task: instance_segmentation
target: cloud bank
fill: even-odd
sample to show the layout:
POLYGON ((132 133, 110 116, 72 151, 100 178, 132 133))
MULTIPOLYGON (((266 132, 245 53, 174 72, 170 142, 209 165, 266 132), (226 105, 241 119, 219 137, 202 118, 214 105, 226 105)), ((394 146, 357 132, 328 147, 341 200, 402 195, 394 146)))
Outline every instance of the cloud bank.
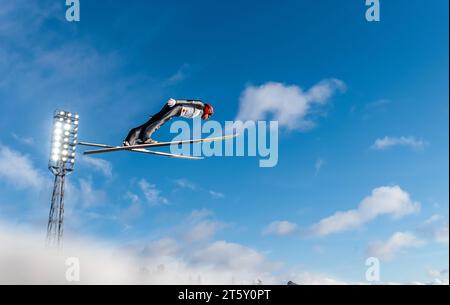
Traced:
POLYGON ((259 279, 266 283, 275 283, 278 281, 271 273, 277 265, 267 260, 259 251, 238 244, 225 241, 216 241, 192 249, 175 240, 166 238, 146 243, 132 244, 120 247, 97 240, 76 239, 72 237, 66 238, 63 252, 44 248, 44 236, 17 228, 12 228, 0 223, 0 271, 0 284, 78 284, 66 281, 66 273, 68 269, 66 258, 77 258, 80 263, 80 284, 250 284, 254 283, 259 279))

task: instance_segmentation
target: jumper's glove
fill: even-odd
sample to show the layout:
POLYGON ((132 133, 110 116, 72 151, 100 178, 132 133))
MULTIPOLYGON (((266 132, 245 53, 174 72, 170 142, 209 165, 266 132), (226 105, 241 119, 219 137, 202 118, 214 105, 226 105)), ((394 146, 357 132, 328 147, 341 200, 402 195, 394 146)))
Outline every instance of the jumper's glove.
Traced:
POLYGON ((174 99, 172 98, 168 100, 167 105, 170 107, 174 107, 176 105, 177 101, 174 99))

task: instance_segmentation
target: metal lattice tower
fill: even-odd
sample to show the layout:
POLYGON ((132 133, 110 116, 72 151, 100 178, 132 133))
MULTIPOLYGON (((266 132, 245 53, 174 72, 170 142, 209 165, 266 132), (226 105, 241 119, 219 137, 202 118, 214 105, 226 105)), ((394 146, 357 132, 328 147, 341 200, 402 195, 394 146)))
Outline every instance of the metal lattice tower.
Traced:
POLYGON ((64 193, 65 175, 55 175, 54 185, 52 194, 51 205, 48 222, 47 229, 47 244, 50 246, 55 246, 59 247, 62 246, 63 234, 64 212, 64 193))
POLYGON ((53 117, 53 130, 51 154, 48 167, 55 177, 51 201, 51 205, 47 227, 47 245, 51 247, 62 247, 64 225, 64 199, 65 179, 67 175, 73 172, 75 161, 78 132, 79 116, 70 112, 60 111, 56 111, 53 117))

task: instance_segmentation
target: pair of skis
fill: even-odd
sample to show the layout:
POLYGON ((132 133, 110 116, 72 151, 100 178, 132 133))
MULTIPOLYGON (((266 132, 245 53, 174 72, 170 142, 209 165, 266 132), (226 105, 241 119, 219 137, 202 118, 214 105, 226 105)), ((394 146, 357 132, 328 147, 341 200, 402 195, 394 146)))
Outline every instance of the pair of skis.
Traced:
POLYGON ((95 150, 89 150, 84 152, 84 155, 89 155, 105 153, 123 151, 128 151, 140 153, 147 154, 170 157, 175 158, 197 160, 203 159, 202 157, 188 156, 148 150, 148 148, 166 147, 168 146, 181 145, 201 143, 206 143, 220 141, 234 138, 240 135, 238 134, 233 134, 220 137, 216 137, 203 139, 189 140, 170 142, 160 142, 149 144, 145 144, 129 146, 113 146, 102 144, 84 142, 80 142, 79 145, 100 148, 95 150))

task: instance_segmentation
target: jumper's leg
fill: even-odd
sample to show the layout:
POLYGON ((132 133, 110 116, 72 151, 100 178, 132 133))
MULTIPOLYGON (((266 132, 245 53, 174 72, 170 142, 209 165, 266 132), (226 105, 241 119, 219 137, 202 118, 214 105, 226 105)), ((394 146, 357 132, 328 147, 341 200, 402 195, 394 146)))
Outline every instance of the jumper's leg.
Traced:
POLYGON ((143 125, 140 132, 138 136, 138 140, 141 143, 145 143, 149 144, 149 142, 155 142, 151 138, 152 134, 156 131, 163 125, 172 118, 180 115, 181 111, 181 107, 177 106, 172 108, 168 107, 164 107, 162 111, 150 119, 147 123, 143 125))

